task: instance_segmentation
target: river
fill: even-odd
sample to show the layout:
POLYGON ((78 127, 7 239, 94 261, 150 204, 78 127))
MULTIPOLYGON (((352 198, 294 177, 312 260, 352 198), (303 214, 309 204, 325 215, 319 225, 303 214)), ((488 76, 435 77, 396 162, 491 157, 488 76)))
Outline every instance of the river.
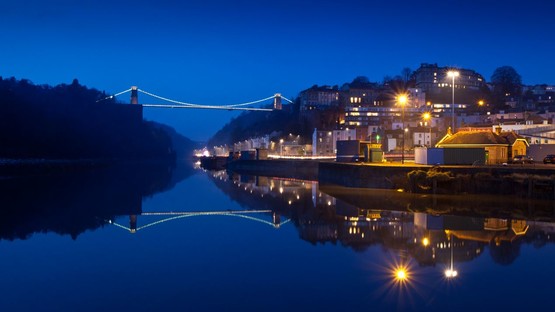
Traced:
MULTIPOLYGON (((150 168, 127 167, 76 173, 1 179, 0 197, 0 311, 340 311, 357 310, 398 311, 539 310, 554 303, 553 286, 555 251, 553 202, 526 202, 512 210, 511 202, 484 200, 481 205, 448 206, 448 202, 465 202, 462 198, 428 197, 420 199, 430 204, 414 205, 420 198, 387 190, 357 190, 318 185, 316 181, 248 176, 184 167, 159 166, 150 168)), ((479 197, 472 201, 482 203, 479 197)))

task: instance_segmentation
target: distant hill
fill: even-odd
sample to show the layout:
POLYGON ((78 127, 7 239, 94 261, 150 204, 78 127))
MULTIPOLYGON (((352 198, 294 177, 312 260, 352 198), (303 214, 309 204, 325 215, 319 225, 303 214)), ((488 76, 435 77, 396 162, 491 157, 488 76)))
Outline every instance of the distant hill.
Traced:
POLYGON ((4 79, 0 78, 0 158, 26 159, 31 158, 54 159, 131 159, 135 160, 156 159, 173 159, 178 149, 187 148, 191 142, 185 139, 175 140, 175 132, 168 127, 143 120, 141 106, 118 104, 104 92, 82 86, 76 79, 70 84, 61 84, 53 87, 46 85, 35 85, 28 80, 4 79), (175 147, 172 141, 180 143, 175 147))
MULTIPOLYGON (((284 105, 284 109, 267 112, 253 111, 245 112, 233 119, 215 134, 208 142, 207 146, 229 145, 246 139, 258 137, 266 135, 270 135, 271 139, 276 139, 290 133, 300 136, 306 140, 311 138, 314 128, 322 128, 325 123, 335 124, 337 112, 333 111, 314 112, 304 115, 299 113, 299 105, 296 103, 291 105, 284 105)), ((300 142, 303 143, 311 143, 309 142, 300 142)))
POLYGON ((173 128, 164 124, 157 123, 155 122, 151 122, 152 125, 162 130, 167 134, 168 134, 171 140, 173 148, 175 152, 177 159, 190 159, 192 155, 192 151, 195 149, 202 148, 201 143, 195 142, 184 136, 180 134, 173 128))

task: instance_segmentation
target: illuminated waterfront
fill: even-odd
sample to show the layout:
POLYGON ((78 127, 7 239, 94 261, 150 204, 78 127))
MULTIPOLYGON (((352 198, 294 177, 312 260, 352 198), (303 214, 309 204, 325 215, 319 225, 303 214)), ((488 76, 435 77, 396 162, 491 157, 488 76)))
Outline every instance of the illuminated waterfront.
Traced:
POLYGON ((506 214, 507 207, 487 208, 490 215, 476 214, 475 209, 446 211, 445 200, 440 198, 429 206, 414 205, 410 195, 381 190, 379 198, 395 200, 379 202, 372 193, 351 201, 348 191, 327 186, 320 189, 317 182, 236 175, 198 170, 173 173, 172 177, 162 174, 142 174, 124 170, 115 174, 78 176, 79 184, 69 178, 52 177, 40 179, 10 181, 11 188, 2 193, 2 206, 11 208, 2 217, 0 249, 2 256, 0 291, 4 294, 0 306, 1 311, 24 310, 128 310, 141 311, 164 310, 217 311, 333 311, 350 309, 439 311, 443 310, 538 309, 554 302, 550 294, 553 270, 550 263, 555 257, 554 239, 555 225, 544 209, 540 214, 516 208, 517 215, 506 214), (25 190, 47 188, 32 199, 25 195, 25 190))

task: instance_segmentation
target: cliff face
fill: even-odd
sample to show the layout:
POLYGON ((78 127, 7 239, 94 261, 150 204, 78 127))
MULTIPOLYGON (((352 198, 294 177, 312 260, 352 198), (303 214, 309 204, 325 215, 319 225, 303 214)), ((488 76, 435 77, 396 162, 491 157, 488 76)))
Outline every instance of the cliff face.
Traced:
POLYGON ((162 158, 171 158, 175 156, 170 137, 164 130, 152 123, 144 122, 142 115, 142 107, 133 105, 119 104, 102 92, 80 85, 76 79, 69 85, 63 84, 53 87, 35 85, 26 80, 4 79, 0 78, 0 158, 88 159, 132 159, 136 160, 162 158))

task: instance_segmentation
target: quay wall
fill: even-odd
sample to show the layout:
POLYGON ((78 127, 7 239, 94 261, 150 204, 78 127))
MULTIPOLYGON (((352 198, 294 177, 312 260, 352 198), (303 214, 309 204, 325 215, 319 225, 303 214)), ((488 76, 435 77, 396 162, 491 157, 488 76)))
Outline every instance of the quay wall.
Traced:
POLYGON ((478 174, 499 177, 507 176, 516 174, 548 177, 555 176, 555 165, 554 168, 518 166, 451 166, 447 165, 443 166, 413 165, 370 165, 351 163, 321 163, 319 167, 318 179, 320 183, 327 184, 333 184, 350 187, 375 188, 397 188, 400 180, 408 180, 407 175, 411 172, 417 170, 427 171, 431 170, 435 170, 439 172, 448 172, 455 176, 467 175, 474 176, 478 174))

